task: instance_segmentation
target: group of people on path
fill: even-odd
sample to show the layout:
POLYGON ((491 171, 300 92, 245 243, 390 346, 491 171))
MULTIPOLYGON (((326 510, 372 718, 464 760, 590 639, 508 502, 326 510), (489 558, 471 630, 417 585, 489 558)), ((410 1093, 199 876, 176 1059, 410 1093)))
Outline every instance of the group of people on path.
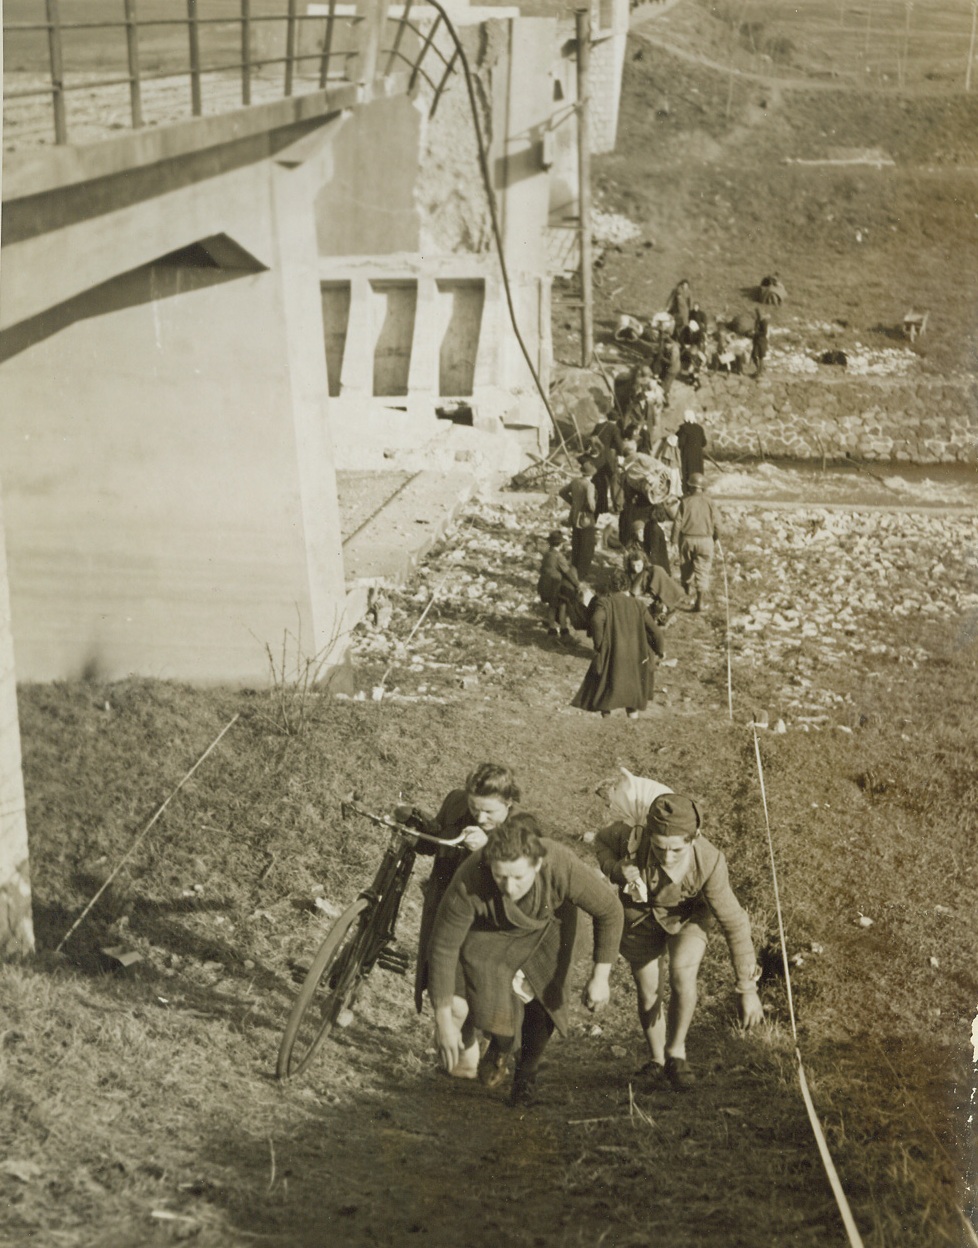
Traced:
POLYGON ((777 272, 762 278, 755 292, 757 305, 751 314, 741 314, 728 318, 719 316, 711 323, 707 313, 693 295, 688 277, 680 279, 670 293, 664 310, 656 313, 644 323, 631 316, 622 316, 616 335, 621 342, 643 342, 647 360, 643 366, 656 381, 663 407, 668 407, 674 381, 680 380, 698 390, 703 369, 742 374, 751 366, 756 379, 763 375, 769 343, 772 309, 781 306, 788 296, 777 272))
POLYGON ((595 837, 598 865, 612 888, 569 848, 546 835, 535 815, 517 808, 521 792, 509 767, 487 761, 474 768, 463 787, 449 793, 435 817, 412 807, 398 807, 396 818, 445 839, 465 833, 462 846, 436 848, 420 840, 416 850, 436 856, 425 891, 416 979, 416 1006, 421 1013, 426 991, 434 1011, 436 1051, 443 1070, 458 1078, 477 1079, 488 1088, 502 1088, 512 1076, 509 1099, 516 1107, 534 1104, 541 1057, 554 1030, 567 1030, 568 983, 580 910, 591 916, 593 927, 592 967, 581 997, 587 1009, 598 1011, 609 1002, 611 969, 620 952, 636 986, 638 1018, 649 1056, 635 1076, 652 1088, 664 1080, 676 1091, 689 1091, 697 1081, 685 1047, 697 1000, 697 977, 711 928, 718 923, 727 941, 736 979, 740 1020, 748 1028, 763 1020, 749 920, 730 887, 725 855, 702 834, 702 813, 696 800, 626 770, 600 788, 612 819, 595 837), (662 961, 668 955, 669 1004, 666 1009, 662 961))
POLYGON ((570 637, 573 628, 586 632, 593 644, 593 657, 572 705, 605 716, 622 707, 629 718, 637 718, 653 697, 656 661, 665 658, 664 631, 681 607, 700 613, 708 608, 715 545, 720 535, 718 512, 707 493, 703 464, 707 437, 690 409, 677 433, 659 441, 659 456, 676 455, 661 458, 639 450, 632 424, 607 417, 598 421, 576 475, 558 493, 569 506, 570 552, 566 553, 562 529, 549 533, 536 586, 545 608, 548 633, 559 638, 570 637), (621 565, 602 570, 600 590, 591 581, 602 517, 618 516, 616 538, 605 525, 606 543, 616 545, 621 565), (673 579, 667 525, 679 560, 679 580, 673 579))

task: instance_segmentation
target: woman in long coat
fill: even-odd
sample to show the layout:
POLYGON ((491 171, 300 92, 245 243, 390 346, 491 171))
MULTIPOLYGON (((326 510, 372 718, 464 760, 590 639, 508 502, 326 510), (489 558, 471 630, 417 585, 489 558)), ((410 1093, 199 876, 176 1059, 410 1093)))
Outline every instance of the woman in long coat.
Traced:
POLYGON ((609 976, 622 928, 622 908, 613 892, 567 848, 543 836, 534 816, 519 812, 493 831, 484 849, 472 855, 457 872, 438 909, 430 947, 430 990, 435 1010, 437 1047, 443 1067, 451 1073, 471 1049, 478 1053, 477 1030, 490 1034, 490 1044, 478 1063, 478 1077, 486 1087, 499 1087, 507 1080, 509 1056, 520 1036, 511 1104, 532 1104, 538 1063, 554 1027, 566 1030, 566 983, 572 959, 578 906, 594 920, 594 966, 582 998, 589 1009, 600 1009, 609 999, 609 976))
POLYGON ((706 437, 702 425, 697 422, 695 411, 687 410, 684 415, 684 420, 677 430, 677 435, 680 453, 684 493, 690 493, 689 480, 693 473, 704 473, 704 452, 707 445, 706 437))
POLYGON ((588 631, 594 646, 594 654, 581 686, 571 704, 581 709, 606 715, 622 706, 632 719, 646 707, 654 692, 655 655, 663 656, 661 641, 646 603, 627 592, 628 584, 622 571, 614 571, 612 578, 612 592, 596 597, 589 605, 588 631))

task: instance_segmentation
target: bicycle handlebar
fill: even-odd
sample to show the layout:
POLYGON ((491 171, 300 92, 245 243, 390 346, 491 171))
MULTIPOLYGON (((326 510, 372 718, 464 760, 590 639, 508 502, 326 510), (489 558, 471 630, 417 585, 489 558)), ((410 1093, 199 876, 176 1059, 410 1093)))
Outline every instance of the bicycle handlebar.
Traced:
POLYGON ((349 811, 355 813, 377 824, 399 832, 403 835, 422 839, 439 846, 454 847, 463 843, 465 836, 464 829, 457 837, 449 839, 437 837, 400 823, 388 816, 379 816, 361 807, 350 801, 345 801, 340 804, 344 818, 349 811))

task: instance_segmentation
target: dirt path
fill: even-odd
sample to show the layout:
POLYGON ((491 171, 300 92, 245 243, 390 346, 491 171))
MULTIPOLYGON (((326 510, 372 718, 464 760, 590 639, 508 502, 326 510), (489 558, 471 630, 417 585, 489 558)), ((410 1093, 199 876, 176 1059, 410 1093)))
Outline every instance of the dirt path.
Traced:
MULTIPOLYGON (((576 1007, 571 1031, 549 1049, 540 1105, 526 1112, 509 1109, 502 1094, 444 1077, 433 1068, 429 1016, 415 1018, 408 981, 375 971, 349 1029, 330 1042, 310 1073, 285 1092, 285 1111, 295 1115, 287 1134, 274 1138, 278 1186, 250 1226, 284 1245, 399 1246, 407 1242, 461 1248, 495 1242, 531 1248, 606 1243, 625 1248, 697 1248, 717 1242, 728 1248, 814 1248, 837 1240, 841 1229, 798 1093, 778 986, 768 984, 767 997, 780 1020, 761 1036, 744 1037, 734 1026, 723 941, 711 947, 692 1041, 700 1083, 689 1097, 642 1088, 630 1075, 643 1059, 628 980, 619 965, 611 1008, 595 1019, 576 1007)), ((667 640, 678 667, 659 670, 657 699, 636 725, 617 718, 603 723, 567 707, 589 654, 583 643, 548 643, 530 605, 514 613, 509 600, 515 590, 526 605, 536 557, 511 553, 510 517, 519 516, 518 532, 548 528, 545 500, 527 495, 470 508, 462 536, 437 556, 422 580, 429 585, 451 573, 430 633, 422 632, 397 666, 395 704, 462 699, 457 735, 469 751, 505 754, 529 764, 528 749, 542 752, 536 763, 567 776, 573 820, 561 825, 574 838, 594 807, 594 797, 570 778, 592 748, 599 768, 618 758, 658 775, 663 755, 698 757, 708 733, 725 731, 725 650, 722 614, 678 619, 667 640), (466 693, 452 692, 470 670, 475 680, 466 693)), ((836 610, 818 572, 818 517, 840 528, 827 565, 858 587, 860 550, 866 531, 905 532, 901 552, 932 549, 943 524, 974 530, 970 515, 920 515, 853 505, 830 516, 810 498, 776 520, 777 508, 757 505, 764 519, 730 516, 730 569, 742 608, 759 530, 793 551, 778 601, 824 623, 836 610), (804 605, 807 590, 826 605, 822 616, 804 605), (917 525, 933 526, 933 539, 909 536, 917 525)), ((789 659, 799 635, 774 625, 735 642, 735 682, 748 666, 765 666, 798 695, 787 731, 805 733, 850 722, 844 695, 854 654, 893 626, 881 601, 877 632, 872 602, 864 603, 837 658, 826 637, 821 662, 808 669, 789 659)), ((717 779, 735 806, 750 812, 757 801, 747 759, 735 775, 717 779)), ((422 606, 409 586, 392 629, 403 633, 422 606)), ((411 947, 421 898, 412 884, 401 938, 411 947)), ((972 583, 966 570, 941 570, 945 591, 972 583)), ((582 982, 588 941, 583 934, 575 982, 582 982)), ((369 685, 371 659, 363 652, 361 678, 369 685)), ((255 1167, 267 1164, 266 1149, 256 1149, 255 1167)), ((763 866, 753 886, 768 889, 763 866)), ((616 560, 610 551, 598 557, 603 568, 616 560)), ((737 692, 737 724, 746 713, 737 692)))
MULTIPOLYGON (((841 1242, 841 1227, 799 1096, 783 984, 769 950, 774 918, 748 717, 769 716, 764 752, 803 1051, 815 1101, 868 1248, 957 1242, 955 1142, 967 1134, 968 1076, 961 1049, 974 999, 974 676, 969 664, 978 616, 978 520, 911 510, 832 512, 814 500, 792 512, 731 507, 722 514, 730 588, 734 720, 727 719, 726 630, 721 609, 670 624, 654 701, 638 721, 585 715, 568 706, 590 658, 587 644, 548 639, 533 596, 542 540, 564 508, 537 494, 473 501, 452 536, 389 602, 390 620, 357 631, 357 698, 313 698, 302 734, 276 732, 276 692, 204 692, 153 682, 25 688, 22 703, 39 944, 47 957, 0 975, 5 1023, 0 1115, 2 1242, 131 1248, 190 1239, 203 1248, 266 1242, 286 1248, 480 1248, 487 1243, 529 1248, 785 1248, 841 1242), (639 1087, 633 1076, 644 1055, 627 971, 615 968, 610 1008, 594 1017, 574 1002, 567 1036, 553 1038, 536 1108, 513 1111, 500 1093, 438 1074, 432 1053, 430 1011, 417 1018, 410 979, 375 969, 347 1027, 329 1039, 306 1076, 278 1085, 274 1060, 295 990, 294 969, 372 876, 386 837, 371 824, 342 815, 342 796, 356 786, 371 810, 389 809, 399 796, 432 807, 483 758, 511 761, 531 808, 554 835, 593 866, 589 836, 607 817, 594 788, 621 765, 703 796, 711 839, 722 845, 762 954, 767 1023, 748 1037, 737 1031, 729 956, 721 938, 709 942, 689 1046, 699 1083, 688 1095, 639 1087), (233 705, 242 718, 213 766, 175 802, 139 860, 61 960, 50 954, 99 876, 130 845, 133 811, 154 808, 162 777, 233 705), (121 943, 140 958, 130 969, 107 972, 98 950, 121 943), (391 664, 390 695, 375 703, 369 689, 391 664), (438 584, 440 599, 408 646, 405 641, 438 584), (923 714, 934 716, 927 733, 910 736, 923 714)), ((398 939, 413 962, 425 869, 421 863, 404 899, 398 939)), ((580 991, 590 954, 586 920, 570 989, 580 991)), ((604 540, 594 578, 598 585, 621 556, 604 540)))
MULTIPOLYGON (((349 1245, 423 1243, 471 1248, 490 1242, 536 1248, 604 1242, 639 1248, 653 1242, 675 1246, 721 1242, 734 1248, 790 1244, 814 1248, 832 1240, 836 1216, 828 1200, 811 1198, 819 1163, 805 1143, 807 1125, 798 1099, 779 1096, 780 1066, 726 1027, 698 1032, 701 1080, 694 1094, 684 1099, 667 1090, 651 1093, 630 1086, 604 1035, 589 1036, 590 1024, 580 1024, 568 1040, 554 1040, 545 1072, 547 1101, 529 1111, 516 1111, 477 1084, 448 1079, 427 1066, 418 1074, 411 1054, 392 1052, 392 1037, 357 1036, 364 1049, 336 1045, 313 1082, 322 1086, 353 1068, 361 1090, 355 1104, 308 1123, 276 1148, 280 1172, 288 1181, 288 1242, 305 1248, 324 1243, 349 1245), (665 1157, 681 1159, 680 1169, 662 1163, 665 1157)), ((612 1034, 628 1021, 621 1006, 601 1022, 612 1034)))
POLYGON ((679 1, 673 0, 657 11, 632 20, 629 30, 634 37, 654 46, 690 64, 695 64, 741 81, 754 82, 773 90, 781 88, 798 91, 841 92, 871 96, 886 95, 913 98, 959 96, 961 92, 960 86, 906 85, 879 83, 867 84, 854 77, 822 78, 807 76, 786 76, 743 69, 680 46, 666 36, 655 33, 654 22, 679 1))

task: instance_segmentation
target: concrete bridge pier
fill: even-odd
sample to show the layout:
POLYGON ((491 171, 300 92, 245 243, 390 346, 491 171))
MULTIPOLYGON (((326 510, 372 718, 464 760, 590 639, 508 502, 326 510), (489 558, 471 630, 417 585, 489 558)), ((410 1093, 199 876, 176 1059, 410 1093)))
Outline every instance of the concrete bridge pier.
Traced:
POLYGON ((0 474, 7 513, 8 551, 19 679, 48 680, 89 674, 112 679, 136 673, 199 682, 265 683, 270 676, 267 649, 280 656, 285 635, 296 667, 322 653, 343 630, 346 598, 328 403, 314 208, 315 195, 330 175, 330 138, 341 111, 288 100, 275 108, 293 113, 284 124, 256 109, 82 148, 37 157, 4 179, 3 301, 0 307, 0 474))

